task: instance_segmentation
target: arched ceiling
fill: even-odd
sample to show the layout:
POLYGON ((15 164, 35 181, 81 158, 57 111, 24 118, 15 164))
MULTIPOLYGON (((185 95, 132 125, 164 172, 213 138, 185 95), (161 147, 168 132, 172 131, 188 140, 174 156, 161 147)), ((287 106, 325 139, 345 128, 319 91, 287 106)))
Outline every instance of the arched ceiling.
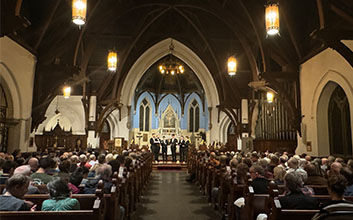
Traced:
POLYGON ((201 83, 194 72, 184 63, 179 59, 172 55, 168 55, 164 57, 151 66, 144 74, 137 86, 135 90, 138 95, 144 92, 150 92, 156 94, 174 94, 178 95, 186 94, 196 92, 194 93, 203 94, 205 93, 201 83), (185 71, 182 73, 173 75, 169 74, 160 74, 158 67, 164 60, 170 58, 171 56, 174 62, 175 61, 183 65, 185 71))
MULTIPOLYGON (((249 82, 264 79, 275 89, 281 92, 280 80, 289 80, 298 83, 299 65, 329 46, 338 51, 353 65, 353 53, 342 44, 340 40, 353 39, 353 2, 344 0, 278 0, 280 7, 280 35, 271 37, 266 36, 264 24, 264 6, 268 0, 103 0, 88 0, 87 21, 83 27, 79 28, 71 22, 71 0, 41 0, 3 0, 1 4, 1 36, 6 35, 15 40, 37 56, 38 61, 36 69, 33 105, 33 124, 38 124, 43 118, 46 107, 54 96, 61 93, 61 88, 65 82, 73 86, 73 93, 88 97, 93 94, 97 95, 99 104, 103 106, 119 102, 118 89, 122 87, 128 71, 141 54, 153 45, 167 38, 173 38, 184 44, 196 53, 207 66, 217 86, 221 108, 239 108, 241 98, 251 98, 253 90, 248 86, 249 82), (113 48, 117 50, 119 59, 117 73, 108 72, 106 66, 106 58, 108 50, 113 48), (231 79, 226 73, 226 60, 231 54, 238 58, 238 74, 231 79)), ((287 99, 289 108, 292 100, 287 99)))

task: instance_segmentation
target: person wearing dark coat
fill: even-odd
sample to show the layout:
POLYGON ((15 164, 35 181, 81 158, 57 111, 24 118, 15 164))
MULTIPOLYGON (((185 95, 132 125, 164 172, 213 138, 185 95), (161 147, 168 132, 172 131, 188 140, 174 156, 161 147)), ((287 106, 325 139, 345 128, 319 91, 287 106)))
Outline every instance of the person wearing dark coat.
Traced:
POLYGON ((284 197, 280 197, 279 200, 282 208, 285 209, 318 209, 318 203, 315 199, 308 195, 303 194, 301 188, 303 187, 303 183, 301 175, 296 172, 290 172, 286 174, 285 179, 285 185, 288 191, 284 197))
POLYGON ((185 153, 186 144, 183 136, 181 136, 179 142, 179 148, 180 158, 180 162, 184 162, 186 158, 185 157, 186 154, 185 153))
POLYGON ((175 138, 175 134, 172 134, 172 137, 170 141, 169 142, 170 146, 171 144, 172 159, 173 162, 176 162, 176 145, 178 144, 178 140, 175 138))
POLYGON ((252 185, 255 194, 268 194, 268 190, 269 180, 265 179, 264 176, 265 173, 264 168, 258 165, 253 165, 249 170, 252 181, 252 185))
POLYGON ((110 182, 110 178, 112 174, 112 169, 111 165, 108 164, 104 164, 98 168, 96 172, 96 176, 95 179, 91 179, 86 182, 83 192, 85 193, 83 194, 95 194, 98 184, 99 180, 103 180, 104 186, 104 193, 110 193, 111 188, 113 184, 110 182))
POLYGON ((160 142, 162 149, 162 157, 164 162, 167 162, 167 150, 168 140, 165 140, 165 136, 164 135, 162 140, 160 140, 160 142))

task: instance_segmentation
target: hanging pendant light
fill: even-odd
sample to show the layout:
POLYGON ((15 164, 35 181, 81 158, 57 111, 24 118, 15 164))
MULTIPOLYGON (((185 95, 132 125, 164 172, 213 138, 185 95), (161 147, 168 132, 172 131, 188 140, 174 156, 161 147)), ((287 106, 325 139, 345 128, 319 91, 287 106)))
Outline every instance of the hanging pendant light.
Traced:
POLYGON ((117 61, 118 61, 117 57, 117 53, 115 51, 111 50, 112 51, 109 51, 107 59, 107 66, 109 71, 115 72, 117 68, 117 61))
POLYGON ((228 68, 228 72, 229 76, 234 76, 236 74, 237 68, 237 61, 235 57, 233 56, 232 56, 228 58, 228 62, 227 64, 228 68))
POLYGON ((279 8, 278 4, 276 4, 270 3, 266 5, 265 13, 266 29, 267 34, 272 35, 278 34, 279 32, 279 8))
POLYGON ((80 26, 85 24, 86 18, 87 0, 73 0, 72 3, 72 19, 73 23, 74 23, 80 26))
POLYGON ((158 69, 161 74, 168 74, 172 75, 181 74, 185 72, 184 65, 183 67, 182 63, 177 60, 174 56, 174 46, 171 39, 171 42, 169 46, 169 55, 162 59, 160 65, 159 63, 158 69))
POLYGON ((63 95, 65 99, 66 99, 70 98, 71 92, 71 87, 67 86, 66 85, 63 89, 63 95))
POLYGON ((267 101, 268 103, 272 103, 274 99, 274 93, 272 92, 267 92, 266 97, 267 97, 267 101))

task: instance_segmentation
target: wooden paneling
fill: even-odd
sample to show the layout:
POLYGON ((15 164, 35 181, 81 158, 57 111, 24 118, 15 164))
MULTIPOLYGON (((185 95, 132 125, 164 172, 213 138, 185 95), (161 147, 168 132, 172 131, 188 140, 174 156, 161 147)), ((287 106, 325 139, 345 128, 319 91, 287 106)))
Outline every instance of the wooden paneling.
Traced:
POLYGON ((278 152, 282 153, 282 152, 286 151, 289 153, 294 154, 297 146, 297 141, 287 140, 254 140, 254 150, 264 152, 268 150, 268 151, 273 152, 278 152))

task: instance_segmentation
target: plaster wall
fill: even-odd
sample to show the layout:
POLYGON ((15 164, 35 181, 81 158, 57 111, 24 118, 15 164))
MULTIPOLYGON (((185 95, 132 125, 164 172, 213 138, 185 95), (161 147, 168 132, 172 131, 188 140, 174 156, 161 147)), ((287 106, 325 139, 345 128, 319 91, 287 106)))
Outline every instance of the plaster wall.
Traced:
POLYGON ((46 120, 43 121, 38 127, 36 134, 42 134, 44 128, 46 132, 49 131, 55 127, 58 122, 63 130, 68 131, 72 128, 72 133, 76 135, 86 135, 85 128, 85 121, 84 110, 83 105, 81 100, 83 96, 72 96, 68 99, 66 99, 62 96, 56 96, 49 105, 45 114, 46 120), (60 112, 57 114, 55 113, 56 109, 60 112))
MULTIPOLYGON (((327 156, 329 153, 328 132, 321 128, 324 119, 319 112, 323 110, 318 107, 319 101, 330 95, 327 89, 332 91, 332 85, 336 84, 342 87, 348 99, 351 115, 351 127, 353 128, 352 120, 353 112, 353 68, 339 53, 331 49, 326 49, 317 55, 301 65, 300 78, 300 82, 301 102, 303 119, 302 121, 304 134, 301 136, 305 138, 298 137, 298 147, 295 153, 306 153, 315 156, 327 156), (312 150, 311 149, 306 146, 310 141, 312 150)), ((353 41, 343 41, 347 46, 353 49, 353 41)))
POLYGON ((5 88, 5 92, 11 106, 8 110, 9 114, 7 116, 8 118, 18 120, 17 125, 11 126, 9 129, 8 152, 12 152, 15 148, 20 148, 22 152, 30 151, 29 146, 29 138, 31 123, 32 99, 34 79, 36 61, 36 57, 24 48, 6 36, 1 38, 0 39, 0 83, 5 88))

